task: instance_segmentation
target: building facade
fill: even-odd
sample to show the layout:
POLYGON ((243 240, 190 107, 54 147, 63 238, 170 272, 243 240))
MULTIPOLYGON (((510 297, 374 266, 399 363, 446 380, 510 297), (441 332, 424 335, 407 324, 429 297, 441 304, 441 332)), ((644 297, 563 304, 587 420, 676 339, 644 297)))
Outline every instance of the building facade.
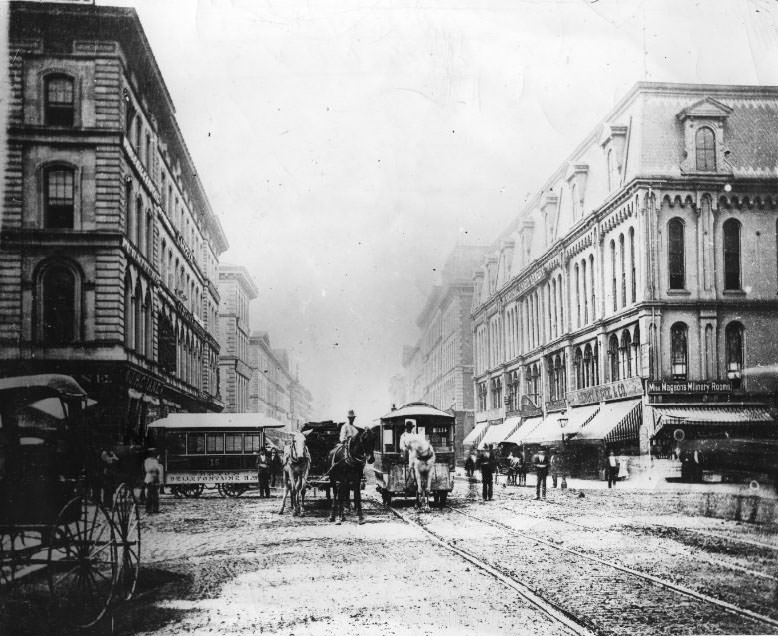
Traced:
POLYGON ((222 392, 226 412, 240 413, 249 411, 249 388, 252 372, 249 353, 250 321, 250 302, 258 296, 257 287, 246 269, 241 266, 222 264, 219 267, 219 277, 218 290, 220 298, 219 313, 219 341, 220 347, 219 364, 222 392))
POLYGON ((14 2, 10 4, 6 179, 1 235, 0 374, 59 372, 73 375, 99 403, 96 408, 106 436, 138 440, 144 437, 147 422, 170 411, 214 411, 223 408, 219 395, 217 325, 219 298, 216 286, 218 257, 227 247, 226 237, 212 210, 175 119, 173 104, 134 9, 14 2))
MULTIPOLYGON (((473 404, 472 393, 473 361, 472 334, 469 315, 473 297, 472 272, 483 257, 486 250, 484 246, 459 245, 454 248, 441 271, 441 282, 434 286, 416 320, 421 336, 414 347, 406 346, 403 351, 403 376, 406 382, 401 394, 408 399, 400 402, 421 401, 454 413, 456 417, 455 444, 460 458, 462 441, 473 427, 473 404)), ((400 393, 398 385, 392 390, 393 397, 400 393)))
POLYGON ((639 83, 558 168, 519 215, 474 276, 476 287, 472 312, 475 368, 474 392, 478 433, 472 443, 498 437, 522 443, 548 443, 564 439, 602 451, 613 446, 626 453, 644 453, 664 444, 681 419, 687 423, 686 434, 697 434, 714 421, 733 429, 773 420, 768 411, 775 401, 775 387, 748 376, 748 370, 776 363, 778 348, 772 325, 778 309, 778 144, 774 133, 778 109, 778 88, 639 83))

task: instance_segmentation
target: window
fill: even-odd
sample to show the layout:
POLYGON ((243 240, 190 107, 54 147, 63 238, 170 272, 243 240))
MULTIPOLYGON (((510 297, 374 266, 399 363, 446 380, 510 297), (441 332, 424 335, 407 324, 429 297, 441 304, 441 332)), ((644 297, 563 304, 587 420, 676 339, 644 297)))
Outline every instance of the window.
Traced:
POLYGON ((145 354, 146 358, 151 359, 153 358, 153 305, 150 290, 147 289, 144 305, 144 314, 145 354))
POLYGON ((587 387, 595 385, 594 376, 594 366, 592 349, 590 344, 586 344, 584 351, 582 376, 583 386, 587 387))
MULTIPOLYGON (((252 434, 246 434, 244 438, 244 453, 257 453, 260 449, 260 436, 252 434)), ((218 383, 217 385, 217 393, 218 391, 218 383)), ((217 373, 217 378, 219 377, 217 373)))
POLYGON ((74 85, 73 81, 70 77, 59 75, 47 77, 45 84, 45 110, 44 117, 46 125, 70 127, 74 126, 74 85))
POLYGON ((674 379, 678 379, 685 380, 687 376, 687 362, 688 358, 687 343, 687 326, 683 323, 678 322, 671 327, 671 372, 674 379))
POLYGON ((243 449, 243 438, 241 434, 225 434, 225 453, 241 453, 243 449))
POLYGON ((737 322, 732 322, 727 325, 725 332, 727 364, 727 377, 735 382, 738 386, 739 384, 744 363, 744 329, 741 323, 737 322))
POLYGON ((132 187, 132 183, 128 180, 125 185, 125 206, 126 228, 126 234, 129 240, 132 236, 134 219, 133 214, 132 187))
POLYGON ((54 167, 45 170, 45 202, 44 224, 46 228, 61 229, 72 229, 74 225, 74 170, 63 167, 54 167))
POLYGON ((633 376, 632 353, 632 340, 630 332, 628 330, 624 330, 622 334, 621 341, 622 371, 622 378, 628 378, 633 376))
POLYGON ((134 299, 132 295, 132 283, 131 278, 128 273, 125 277, 124 290, 124 326, 125 346, 131 348, 134 343, 134 299))
POLYGON ((636 303, 636 262, 635 251, 634 228, 630 228, 629 233, 630 260, 631 288, 631 302, 636 303))
POLYGON ((608 354, 610 362, 610 381, 616 381, 620 379, 619 368, 619 345, 617 336, 614 333, 609 340, 609 345, 608 354))
POLYGON ((741 286, 740 257, 740 223, 734 219, 729 219, 724 223, 723 228, 724 266, 724 288, 728 290, 739 290, 741 286))
POLYGON ((201 454, 205 452, 205 434, 201 433, 187 433, 187 454, 201 454))
POLYGON ((143 221, 142 200, 139 196, 136 200, 135 208, 134 223, 132 229, 133 233, 131 237, 134 244, 140 249, 141 241, 143 235, 142 228, 143 221))
POLYGON ((696 169, 699 171, 716 171, 715 145, 715 139, 713 131, 708 127, 700 127, 695 134, 695 143, 696 169))
POLYGON ((612 286, 612 290, 613 311, 616 312, 618 308, 617 305, 617 294, 616 271, 616 250, 615 241, 611 240, 610 244, 611 262, 612 286))
POLYGON ((146 234, 145 243, 145 253, 148 260, 153 262, 154 252, 154 229, 152 212, 149 209, 146 214, 146 221, 145 230, 146 234))
POLYGON ((487 408, 486 404, 487 402, 487 387, 485 382, 478 383, 478 406, 480 411, 485 411, 487 408))
POLYGON ((625 259, 625 242, 624 235, 620 233, 619 240, 620 263, 621 285, 621 306, 625 308, 627 299, 626 284, 625 259))
POLYGON ((591 315, 592 321, 596 320, 596 313, 595 290, 595 281, 594 260, 594 256, 590 254, 589 259, 590 287, 591 299, 591 315))
POLYGON ((224 435, 216 433, 207 433, 206 436, 206 452, 211 453, 224 453, 224 435))
POLYGON ((668 225, 668 257, 669 279, 670 289, 681 290, 685 288, 684 224, 680 219, 676 218, 670 221, 668 225))
POLYGON ((72 342, 77 339, 77 317, 76 278, 73 272, 66 267, 53 265, 48 267, 42 275, 40 292, 41 296, 41 334, 43 342, 47 344, 63 344, 72 342))
POLYGON ((151 169, 151 153, 152 149, 151 138, 148 132, 145 137, 145 166, 148 171, 152 170, 151 169))
POLYGON ((158 319, 158 357, 160 368, 163 373, 176 373, 176 360, 177 356, 176 347, 176 337, 175 332, 168 318, 160 312, 158 319))
POLYGON ((143 313, 144 309, 142 300, 143 296, 140 281, 139 279, 136 283, 133 308, 135 313, 134 326, 134 348, 137 353, 142 354, 144 345, 144 318, 143 313))
POLYGON ((574 368, 576 383, 576 388, 579 389, 585 388, 583 370, 583 360, 582 353, 580 347, 575 349, 573 363, 574 368))
POLYGON ((492 408, 500 408, 502 400, 502 383, 500 378, 494 378, 491 383, 492 403, 492 408))
POLYGON ((575 279, 576 301, 576 318, 577 322, 576 326, 580 328, 581 326, 581 313, 580 290, 580 271, 579 266, 577 263, 575 266, 575 279))

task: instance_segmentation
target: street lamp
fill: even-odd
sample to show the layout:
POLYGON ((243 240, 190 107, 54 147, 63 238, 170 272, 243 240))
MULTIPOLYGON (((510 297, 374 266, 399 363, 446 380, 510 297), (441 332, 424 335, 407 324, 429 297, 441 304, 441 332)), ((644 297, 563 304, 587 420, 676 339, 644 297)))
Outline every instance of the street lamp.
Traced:
MULTIPOLYGON (((569 419, 568 419, 566 411, 563 411, 559 417, 559 421, 561 432, 562 449, 564 452, 565 442, 565 435, 564 430, 568 423, 569 419)), ((564 460, 563 459, 561 467, 562 474, 561 485, 561 490, 567 489, 566 474, 564 460)))

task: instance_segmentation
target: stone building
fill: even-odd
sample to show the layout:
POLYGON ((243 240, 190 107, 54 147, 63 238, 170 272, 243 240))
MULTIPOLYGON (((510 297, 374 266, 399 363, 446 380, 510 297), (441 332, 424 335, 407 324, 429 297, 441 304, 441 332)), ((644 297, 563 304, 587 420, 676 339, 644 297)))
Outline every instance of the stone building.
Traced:
POLYGON ((206 195, 177 124, 172 100, 134 9, 99 6, 11 2, 9 32, 6 170, 0 253, 0 374, 59 372, 73 375, 99 403, 95 410, 105 436, 142 440, 147 422, 170 411, 210 411, 222 409, 218 383, 217 313, 220 298, 216 287, 218 258, 228 244, 206 195))
POLYGON ((249 353, 250 321, 250 301, 258 296, 257 287, 246 269, 241 266, 223 264, 219 266, 219 277, 218 290, 220 298, 219 313, 219 342, 220 346, 219 365, 222 393, 226 412, 249 412, 249 386, 252 372, 249 353))
POLYGON ((294 408, 292 389, 295 380, 290 371, 286 350, 273 349, 270 344, 270 335, 266 332, 253 332, 249 340, 249 359, 252 373, 249 394, 249 411, 262 413, 284 424, 288 432, 296 430, 296 423, 293 416, 294 408))
POLYGON ((403 349, 403 375, 405 379, 404 396, 409 401, 422 401, 444 410, 452 411, 456 417, 455 444, 461 458, 461 443, 473 426, 472 376, 473 372, 472 350, 472 334, 469 314, 472 304, 473 286, 472 273, 484 256, 485 246, 458 245, 453 249, 440 273, 440 282, 433 287, 415 322, 421 333, 417 345, 403 349))
POLYGON ((778 138, 778 87, 638 83, 562 163, 519 214, 475 275, 476 288, 472 310, 475 366, 476 429, 470 443, 508 440, 527 445, 570 441, 590 471, 606 448, 643 455, 672 441, 672 434, 682 422, 686 435, 705 436, 715 429, 728 435, 775 426, 768 407, 775 404, 775 387, 750 377, 748 371, 775 364, 778 354, 774 326, 778 301, 778 138))

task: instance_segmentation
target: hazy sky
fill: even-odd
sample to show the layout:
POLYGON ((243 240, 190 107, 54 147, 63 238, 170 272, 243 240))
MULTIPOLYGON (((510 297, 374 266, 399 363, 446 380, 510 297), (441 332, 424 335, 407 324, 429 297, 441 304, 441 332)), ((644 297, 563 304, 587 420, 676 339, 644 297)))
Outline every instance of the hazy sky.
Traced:
POLYGON ((301 364, 301 378, 314 393, 317 418, 342 418, 349 407, 357 410, 358 422, 377 418, 389 408, 388 382, 400 369, 401 348, 419 337, 414 323, 435 274, 456 242, 491 243, 526 200, 631 86, 638 80, 757 84, 778 84, 777 3, 765 0, 635 1, 451 0, 356 2, 345 0, 159 0, 97 3, 135 5, 177 109, 178 119, 214 209, 220 217, 231 247, 222 260, 247 266, 261 292, 251 307, 253 328, 270 331, 272 346, 292 348, 301 364))

